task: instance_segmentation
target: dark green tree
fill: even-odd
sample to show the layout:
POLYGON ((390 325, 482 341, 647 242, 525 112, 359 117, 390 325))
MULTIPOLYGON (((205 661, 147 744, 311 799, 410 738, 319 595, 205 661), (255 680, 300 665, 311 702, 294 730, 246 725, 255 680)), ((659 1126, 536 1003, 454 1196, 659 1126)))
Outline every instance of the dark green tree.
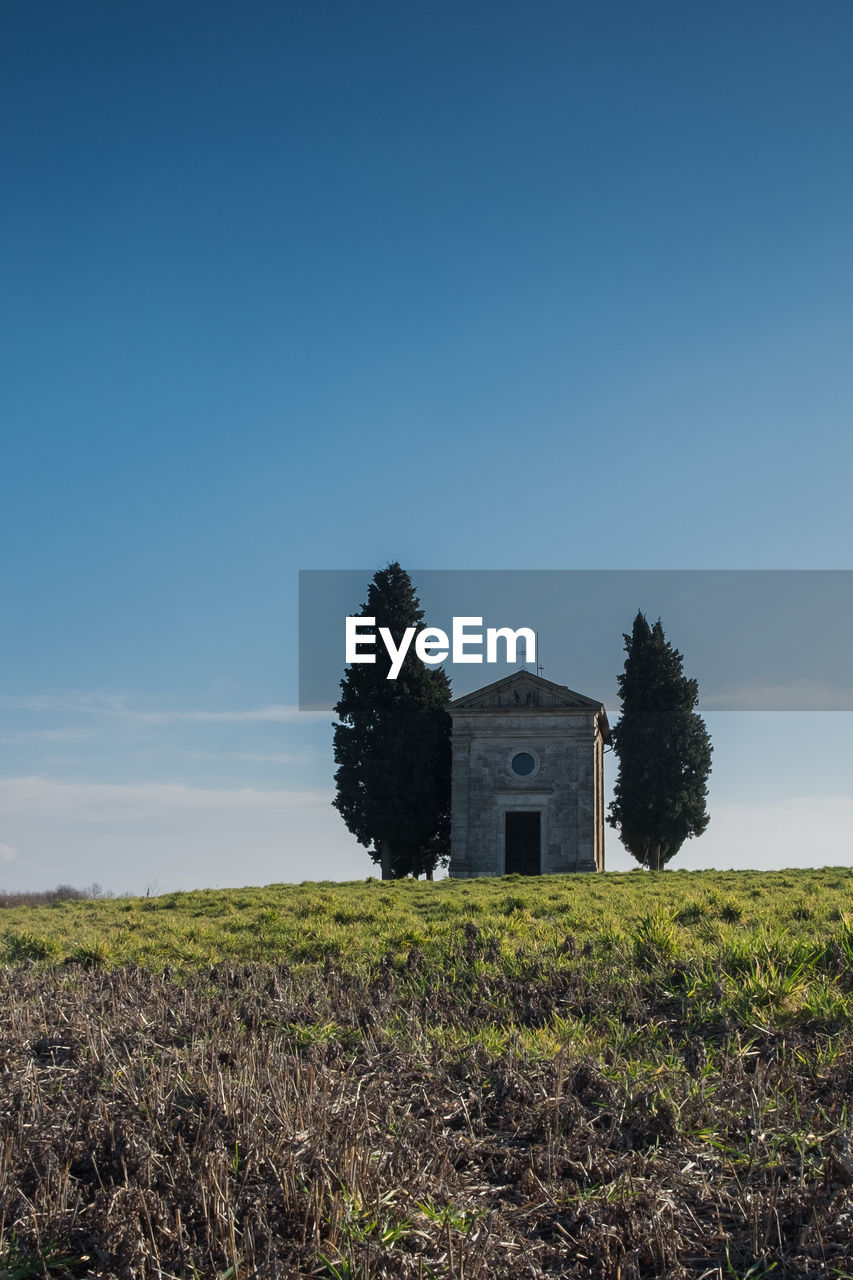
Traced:
MULTIPOLYGON (((425 667, 410 646, 396 681, 387 678, 391 663, 384 645, 377 641, 374 664, 351 664, 341 682, 341 696, 335 707, 334 745, 336 796, 333 802, 350 830, 381 866, 383 879, 425 874, 431 879, 435 867, 449 860, 450 821, 451 721, 446 708, 451 695, 449 679, 443 669, 425 667)), ((374 575, 360 616, 376 618, 375 628, 388 627, 398 646, 407 627, 421 627, 424 616, 409 576, 396 561, 374 575)))
POLYGON ((619 830, 622 843, 643 866, 657 871, 673 858, 686 839, 703 834, 710 822, 706 807, 712 748, 705 722, 694 709, 698 700, 698 682, 683 675, 683 656, 667 642, 659 619, 651 628, 642 612, 637 612, 631 636, 625 635, 626 662, 618 681, 622 715, 613 732, 614 751, 618 757, 619 771, 608 815, 608 823, 619 830))

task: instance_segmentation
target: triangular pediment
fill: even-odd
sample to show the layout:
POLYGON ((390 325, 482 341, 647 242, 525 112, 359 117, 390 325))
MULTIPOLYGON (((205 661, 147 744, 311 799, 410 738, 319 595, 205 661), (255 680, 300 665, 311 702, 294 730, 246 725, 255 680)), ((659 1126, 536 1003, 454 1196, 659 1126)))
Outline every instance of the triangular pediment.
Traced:
POLYGON ((604 712, 600 700, 591 698, 525 670, 519 670, 504 678, 456 699, 449 704, 451 711, 536 710, 572 710, 592 712, 604 712))

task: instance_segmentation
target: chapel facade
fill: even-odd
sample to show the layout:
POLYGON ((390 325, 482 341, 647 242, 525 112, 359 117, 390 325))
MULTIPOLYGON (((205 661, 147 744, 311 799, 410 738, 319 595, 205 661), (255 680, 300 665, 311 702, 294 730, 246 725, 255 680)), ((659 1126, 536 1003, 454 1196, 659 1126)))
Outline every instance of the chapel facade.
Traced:
POLYGON ((604 802, 603 753, 612 738, 604 706, 599 702, 523 669, 449 703, 452 720, 452 788, 450 877, 466 878, 516 873, 532 875, 604 871, 604 802))

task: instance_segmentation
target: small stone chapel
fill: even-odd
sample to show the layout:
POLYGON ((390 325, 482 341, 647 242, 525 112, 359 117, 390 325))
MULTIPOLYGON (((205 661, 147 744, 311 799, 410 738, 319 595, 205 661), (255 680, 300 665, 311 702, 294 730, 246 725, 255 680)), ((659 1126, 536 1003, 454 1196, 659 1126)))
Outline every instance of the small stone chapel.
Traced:
POLYGON ((604 813, 603 752, 611 737, 605 707, 599 702, 523 669, 449 703, 452 720, 452 788, 450 877, 467 878, 515 873, 534 875, 604 870, 604 813))

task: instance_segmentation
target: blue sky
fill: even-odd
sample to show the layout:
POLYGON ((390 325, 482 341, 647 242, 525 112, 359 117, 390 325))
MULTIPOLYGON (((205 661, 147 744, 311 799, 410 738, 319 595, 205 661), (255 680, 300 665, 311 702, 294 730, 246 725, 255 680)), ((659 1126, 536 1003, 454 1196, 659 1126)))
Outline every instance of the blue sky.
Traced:
MULTIPOLYGON (((386 564, 447 568, 849 568, 853 317, 852 8, 842 3, 667 4, 197 4, 6 6, 0 21, 0 144, 3 156, 0 429, 0 585, 0 882, 11 888, 97 880, 116 890, 366 875, 374 869, 332 811, 329 724, 295 714, 297 570, 386 564)), ((686 849, 680 865, 850 861, 851 720, 848 715, 712 716, 716 749, 709 834, 686 849)), ((549 676, 571 684, 550 640, 549 676)), ((628 865, 610 834, 609 865, 628 865)))

